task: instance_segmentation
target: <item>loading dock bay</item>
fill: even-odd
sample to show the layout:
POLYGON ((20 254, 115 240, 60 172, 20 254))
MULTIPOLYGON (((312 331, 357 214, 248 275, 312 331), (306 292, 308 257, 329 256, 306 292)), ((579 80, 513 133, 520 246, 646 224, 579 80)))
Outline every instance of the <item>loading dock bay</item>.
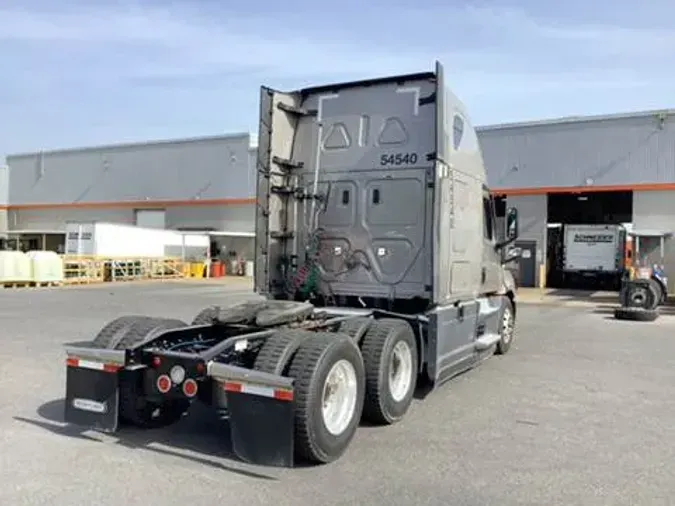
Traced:
POLYGON ((503 219, 504 208, 508 205, 515 205, 521 212, 521 220, 525 225, 519 240, 515 245, 523 250, 524 254, 512 267, 521 287, 542 287, 566 289, 608 289, 619 291, 619 277, 608 279, 604 276, 602 286, 593 277, 565 275, 562 271, 563 257, 563 227, 574 225, 615 225, 624 226, 633 222, 633 191, 577 191, 573 192, 562 189, 552 193, 539 193, 533 190, 532 198, 542 198, 542 205, 535 207, 543 214, 535 216, 529 206, 523 211, 519 206, 517 197, 507 195, 499 198, 496 210, 498 219, 503 219))
POLYGON ((675 384, 675 340, 669 338, 675 327, 675 318, 662 318, 650 325, 619 322, 594 307, 557 307, 527 303, 520 306, 517 339, 511 352, 455 379, 415 405, 403 423, 389 428, 361 428, 351 450, 334 465, 288 470, 252 467, 230 458, 220 422, 198 409, 175 428, 148 432, 128 430, 113 437, 63 426, 61 414, 65 372, 62 342, 91 336, 106 321, 125 312, 189 318, 206 305, 251 295, 245 283, 193 282, 131 284, 0 292, 4 365, 0 409, 0 504, 26 505, 39 503, 115 505, 160 504, 169 506, 245 499, 247 504, 307 505, 514 504, 656 505, 669 503, 675 491, 675 448, 662 442, 675 438, 672 422, 675 412, 670 385, 675 384))

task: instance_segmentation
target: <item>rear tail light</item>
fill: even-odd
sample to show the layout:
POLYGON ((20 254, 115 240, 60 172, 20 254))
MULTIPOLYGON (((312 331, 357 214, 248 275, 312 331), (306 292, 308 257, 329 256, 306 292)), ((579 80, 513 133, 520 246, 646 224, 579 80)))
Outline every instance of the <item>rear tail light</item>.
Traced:
POLYGON ((168 392, 171 388, 172 382, 169 376, 165 374, 158 376, 156 382, 156 386, 159 392, 164 394, 168 392))
POLYGON ((198 388, 197 382, 193 379, 187 379, 183 384, 182 388, 183 392, 186 397, 193 397, 197 394, 198 388))

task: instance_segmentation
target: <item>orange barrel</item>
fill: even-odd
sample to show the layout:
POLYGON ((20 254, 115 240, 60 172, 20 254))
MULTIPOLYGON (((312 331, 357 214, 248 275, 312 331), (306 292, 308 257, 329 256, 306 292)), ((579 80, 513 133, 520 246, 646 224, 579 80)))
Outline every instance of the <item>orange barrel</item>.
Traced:
POLYGON ((210 277, 214 277, 214 278, 223 276, 223 266, 222 262, 218 261, 212 261, 210 265, 210 277))

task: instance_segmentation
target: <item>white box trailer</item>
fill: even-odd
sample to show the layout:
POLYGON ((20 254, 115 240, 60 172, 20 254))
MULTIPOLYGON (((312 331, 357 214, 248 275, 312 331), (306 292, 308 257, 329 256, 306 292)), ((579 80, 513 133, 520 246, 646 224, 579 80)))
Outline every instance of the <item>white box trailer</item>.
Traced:
POLYGON ((624 269, 624 258, 626 235, 624 228, 619 225, 563 225, 563 256, 562 269, 564 273, 575 273, 589 276, 620 275, 624 269))
POLYGON ((71 222, 66 225, 66 234, 65 255, 94 256, 110 258, 155 258, 170 257, 203 259, 208 253, 210 241, 208 234, 190 233, 172 230, 145 228, 122 224, 99 222, 84 223, 80 222, 71 222))

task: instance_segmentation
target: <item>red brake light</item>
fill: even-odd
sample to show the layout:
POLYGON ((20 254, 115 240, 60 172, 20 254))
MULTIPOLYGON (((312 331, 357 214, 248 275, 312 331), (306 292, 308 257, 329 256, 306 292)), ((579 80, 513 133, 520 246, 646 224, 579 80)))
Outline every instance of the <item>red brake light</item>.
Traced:
POLYGON ((154 367, 158 367, 160 366, 162 362, 160 357, 159 356, 156 356, 152 358, 152 363, 154 367))
POLYGON ((157 379, 156 384, 157 388, 160 393, 166 393, 171 389, 172 383, 170 378, 166 375, 160 375, 157 379))
POLYGON ((197 382, 193 379, 187 379, 183 384, 183 393, 188 397, 194 397, 197 393, 198 387, 197 382))

